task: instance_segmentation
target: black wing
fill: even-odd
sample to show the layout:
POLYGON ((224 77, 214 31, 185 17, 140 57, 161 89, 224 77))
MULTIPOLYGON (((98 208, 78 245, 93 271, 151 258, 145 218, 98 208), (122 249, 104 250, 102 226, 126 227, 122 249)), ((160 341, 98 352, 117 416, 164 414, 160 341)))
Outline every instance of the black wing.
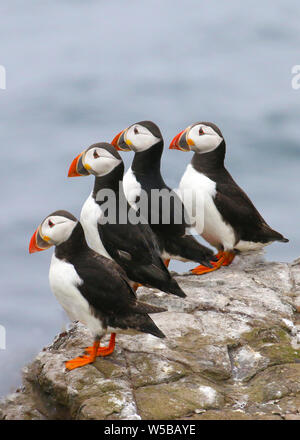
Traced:
POLYGON ((120 328, 125 330, 130 329, 134 329, 142 332, 149 333, 161 338, 166 337, 147 314, 150 313, 157 313, 165 311, 166 309, 150 305, 137 301, 135 294, 130 286, 129 281, 121 268, 114 262, 90 250, 78 257, 74 265, 78 274, 83 281, 83 283, 77 287, 90 304, 91 309, 94 313, 101 321, 104 327, 120 328))
POLYGON ((113 259, 122 265, 128 262, 131 264, 145 265, 152 264, 155 260, 156 255, 160 253, 156 238, 148 224, 141 224, 133 225, 129 223, 126 224, 112 224, 98 225, 99 234, 105 248, 108 249, 113 259))
POLYGON ((79 276, 84 282, 77 287, 83 295, 94 308, 101 313, 109 315, 125 315, 131 313, 152 313, 164 311, 165 309, 145 304, 138 302, 135 293, 131 287, 128 279, 125 273, 121 267, 113 261, 98 254, 92 250, 88 250, 88 252, 77 258, 73 263, 79 276))
POLYGON ((148 224, 140 224, 134 225, 128 223, 126 224, 107 224, 98 226, 100 237, 104 246, 111 256, 126 272, 129 279, 143 284, 152 286, 169 293, 172 293, 178 296, 185 297, 185 295, 180 288, 175 280, 173 280, 169 272, 165 266, 161 258, 156 236, 148 224))
POLYGON ((241 240, 266 243, 273 240, 286 241, 281 234, 271 229, 255 207, 252 202, 243 190, 232 180, 231 182, 228 177, 227 182, 217 183, 217 193, 214 200, 217 208, 225 221, 231 225, 235 230, 237 242, 241 240))

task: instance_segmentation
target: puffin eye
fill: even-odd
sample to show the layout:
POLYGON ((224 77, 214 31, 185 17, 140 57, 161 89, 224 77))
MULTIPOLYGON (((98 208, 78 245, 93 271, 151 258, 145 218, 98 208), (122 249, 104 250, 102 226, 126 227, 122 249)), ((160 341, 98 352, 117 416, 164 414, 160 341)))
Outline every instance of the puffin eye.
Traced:
POLYGON ((201 126, 199 130, 199 135, 204 135, 205 134, 203 129, 201 126))
POLYGON ((51 228, 55 225, 54 224, 50 219, 48 222, 49 227, 51 228))
POLYGON ((94 150, 93 155, 94 159, 96 159, 100 157, 96 150, 94 150))
POLYGON ((134 127, 134 134, 139 134, 139 132, 137 128, 138 127, 134 127))

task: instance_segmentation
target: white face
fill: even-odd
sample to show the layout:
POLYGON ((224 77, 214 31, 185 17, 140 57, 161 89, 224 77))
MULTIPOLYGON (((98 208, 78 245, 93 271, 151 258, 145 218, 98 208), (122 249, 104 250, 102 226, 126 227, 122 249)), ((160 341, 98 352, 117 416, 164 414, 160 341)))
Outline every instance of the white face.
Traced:
POLYGON ((87 151, 83 156, 82 162, 84 166, 90 173, 100 177, 110 173, 115 167, 119 165, 122 161, 118 159, 105 149, 96 147, 97 148, 92 148, 87 151))
POLYGON ((212 127, 202 124, 198 124, 188 129, 187 136, 187 142, 189 145, 191 150, 198 153, 206 153, 215 150, 219 146, 223 139, 218 133, 216 133, 212 127))
POLYGON ((57 216, 53 215, 55 216, 50 216, 46 218, 40 227, 40 234, 43 239, 47 242, 52 245, 58 245, 66 241, 70 236, 73 230, 77 223, 71 219, 61 216, 57 216))
POLYGON ((129 127, 125 134, 124 138, 127 145, 135 152, 141 152, 147 150, 155 144, 161 140, 154 136, 147 128, 143 126, 138 124, 134 124, 133 126, 129 127))

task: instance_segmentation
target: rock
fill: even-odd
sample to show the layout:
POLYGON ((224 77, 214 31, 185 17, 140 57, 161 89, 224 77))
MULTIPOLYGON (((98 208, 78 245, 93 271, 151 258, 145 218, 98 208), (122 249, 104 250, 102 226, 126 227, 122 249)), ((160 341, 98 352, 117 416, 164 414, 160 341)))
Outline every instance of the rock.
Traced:
POLYGON ((168 337, 162 341, 150 335, 118 335, 115 353, 107 358, 98 358, 94 364, 69 372, 65 371, 64 362, 83 353, 84 348, 92 343, 91 336, 86 328, 78 323, 71 326, 70 330, 56 337, 52 344, 42 350, 32 363, 23 369, 23 387, 0 402, 0 419, 25 419, 29 420, 50 419, 110 420, 167 419, 194 420, 275 419, 300 420, 300 316, 300 266, 298 261, 291 264, 281 263, 267 263, 259 259, 250 262, 245 258, 237 258, 233 265, 200 277, 189 274, 175 276, 188 297, 184 300, 143 286, 138 291, 139 298, 152 304, 167 307, 169 312, 152 315, 155 321, 168 337))
POLYGON ((253 377, 257 372, 266 368, 269 362, 269 359, 262 355, 259 351, 255 351, 250 345, 245 345, 232 350, 231 354, 233 363, 232 364, 232 375, 233 379, 237 380, 246 381, 253 377))
POLYGON ((300 420, 300 415, 299 413, 297 414, 286 414, 284 418, 286 419, 284 420, 300 420))
POLYGON ((181 379, 175 382, 153 386, 139 388, 136 392, 137 405, 141 410, 142 418, 147 420, 168 419, 177 419, 189 413, 196 412, 198 408, 205 409, 222 407, 224 403, 224 396, 217 390, 216 386, 197 376, 190 376, 187 378, 181 379))

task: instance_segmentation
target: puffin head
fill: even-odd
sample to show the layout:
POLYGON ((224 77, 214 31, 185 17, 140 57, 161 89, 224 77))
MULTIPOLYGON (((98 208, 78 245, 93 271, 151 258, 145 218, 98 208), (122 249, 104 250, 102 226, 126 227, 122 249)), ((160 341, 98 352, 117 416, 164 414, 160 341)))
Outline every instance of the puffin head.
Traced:
POLYGON ((119 154, 111 144, 102 142, 94 144, 89 147, 77 156, 73 161, 69 169, 68 177, 84 176, 92 174, 98 177, 108 174, 122 162, 122 160, 119 154))
POLYGON ((210 122, 198 122, 188 127, 175 136, 171 143, 169 147, 171 149, 176 149, 184 151, 193 151, 201 154, 210 152, 214 150, 221 144, 224 139, 222 134, 219 128, 214 124, 210 122))
POLYGON ((150 121, 141 121, 130 126, 116 135, 111 144, 118 150, 127 151, 141 152, 147 150, 156 144, 162 141, 162 136, 160 130, 156 124, 150 121))
POLYGON ((73 230, 77 223, 77 219, 70 213, 64 210, 56 211, 45 218, 35 231, 30 241, 29 248, 29 253, 32 253, 45 250, 53 246, 59 245, 68 240, 73 230))

